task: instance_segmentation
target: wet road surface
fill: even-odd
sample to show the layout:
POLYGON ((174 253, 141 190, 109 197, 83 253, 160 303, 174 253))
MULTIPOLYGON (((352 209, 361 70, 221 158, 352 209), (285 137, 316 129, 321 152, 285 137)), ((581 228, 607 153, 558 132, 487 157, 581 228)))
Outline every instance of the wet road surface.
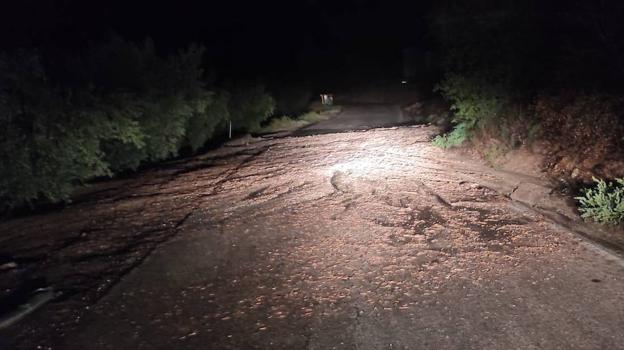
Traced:
MULTIPOLYGON (((60 212, 12 221, 1 226, 2 230, 44 231, 50 245, 57 247, 38 265, 50 281, 69 290, 73 284, 88 286, 71 297, 46 307, 7 336, 17 347, 36 344, 42 333, 57 333, 46 342, 59 349, 613 349, 624 348, 624 268, 621 260, 600 250, 484 184, 502 183, 500 174, 473 160, 434 148, 429 141, 437 130, 427 127, 395 128, 277 139, 247 139, 185 162, 176 162, 134 178, 121 180, 60 212), (79 238, 56 243, 56 236, 69 232, 79 238), (88 309, 84 310, 97 287, 104 291, 88 309), (111 282, 102 280, 109 272, 111 282)), ((14 234, 0 244, 22 245, 24 254, 39 250, 14 234)))

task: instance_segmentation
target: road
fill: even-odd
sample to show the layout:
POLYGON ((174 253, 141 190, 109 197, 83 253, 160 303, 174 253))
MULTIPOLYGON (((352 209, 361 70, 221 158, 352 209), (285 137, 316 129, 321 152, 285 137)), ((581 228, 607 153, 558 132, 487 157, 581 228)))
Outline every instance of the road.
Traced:
MULTIPOLYGON (((474 159, 433 147, 429 141, 436 131, 433 127, 400 127, 275 139, 243 139, 193 159, 171 163, 132 178, 113 181, 61 211, 0 224, 0 230, 18 232, 0 241, 0 246, 19 246, 24 255, 37 255, 45 241, 50 253, 36 265, 59 289, 76 290, 73 295, 47 306, 28 320, 2 334, 19 349, 38 345, 61 349, 624 349, 624 265, 621 259, 595 247, 505 194, 505 177, 474 159), (27 232, 41 239, 36 245, 24 239, 27 232)), ((324 131, 335 125, 352 125, 352 115, 366 112, 365 107, 345 111, 347 119, 315 127, 324 131)), ((392 106, 377 106, 374 115, 382 116, 378 109, 397 110, 392 106)))
POLYGON ((319 122, 299 130, 294 133, 295 136, 315 135, 327 133, 361 130, 366 130, 374 128, 387 127, 409 124, 413 122, 410 117, 404 114, 399 106, 377 103, 371 103, 369 104, 354 104, 344 106, 342 112, 338 117, 319 122))

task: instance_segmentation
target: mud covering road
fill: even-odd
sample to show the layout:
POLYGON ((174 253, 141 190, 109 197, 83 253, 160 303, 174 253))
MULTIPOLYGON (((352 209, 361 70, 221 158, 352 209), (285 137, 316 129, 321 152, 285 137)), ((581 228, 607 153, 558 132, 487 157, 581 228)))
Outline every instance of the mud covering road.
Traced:
POLYGON ((27 274, 44 278, 66 294, 21 323, 0 333, 9 349, 99 349, 624 349, 624 266, 620 259, 599 249, 484 184, 503 183, 500 174, 471 159, 437 149, 428 142, 436 130, 430 127, 400 127, 385 129, 274 139, 243 139, 197 158, 168 164, 128 179, 108 182, 77 198, 75 203, 62 211, 17 219, 0 224, 0 248, 20 267, 1 274, 4 285, 27 274))

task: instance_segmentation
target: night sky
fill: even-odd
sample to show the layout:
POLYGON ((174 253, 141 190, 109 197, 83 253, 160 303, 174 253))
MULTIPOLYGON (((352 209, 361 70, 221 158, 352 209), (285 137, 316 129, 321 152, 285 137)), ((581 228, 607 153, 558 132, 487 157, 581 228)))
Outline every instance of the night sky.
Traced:
POLYGON ((206 46, 209 65, 220 74, 247 76, 269 76, 292 77, 297 75, 344 72, 348 70, 355 73, 383 69, 400 74, 401 49, 408 47, 424 47, 426 40, 425 14, 429 8, 429 1, 393 2, 378 0, 356 0, 340 1, 318 0, 295 1, 83 1, 59 0, 24 0, 5 5, 0 17, 2 48, 31 47, 60 47, 76 51, 92 42, 106 40, 113 32, 127 39, 138 41, 151 37, 159 51, 166 53, 182 48, 193 42, 206 46))

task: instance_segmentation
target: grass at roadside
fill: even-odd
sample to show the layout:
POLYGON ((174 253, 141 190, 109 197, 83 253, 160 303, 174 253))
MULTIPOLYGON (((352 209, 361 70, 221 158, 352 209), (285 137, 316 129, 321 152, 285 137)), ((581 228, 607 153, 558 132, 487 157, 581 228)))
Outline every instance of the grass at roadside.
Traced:
POLYGON ((333 107, 332 109, 316 112, 318 111, 311 111, 294 118, 288 116, 284 116, 272 119, 268 125, 259 130, 262 133, 270 133, 282 131, 289 131, 294 130, 328 119, 333 115, 340 111, 339 107, 333 107))

